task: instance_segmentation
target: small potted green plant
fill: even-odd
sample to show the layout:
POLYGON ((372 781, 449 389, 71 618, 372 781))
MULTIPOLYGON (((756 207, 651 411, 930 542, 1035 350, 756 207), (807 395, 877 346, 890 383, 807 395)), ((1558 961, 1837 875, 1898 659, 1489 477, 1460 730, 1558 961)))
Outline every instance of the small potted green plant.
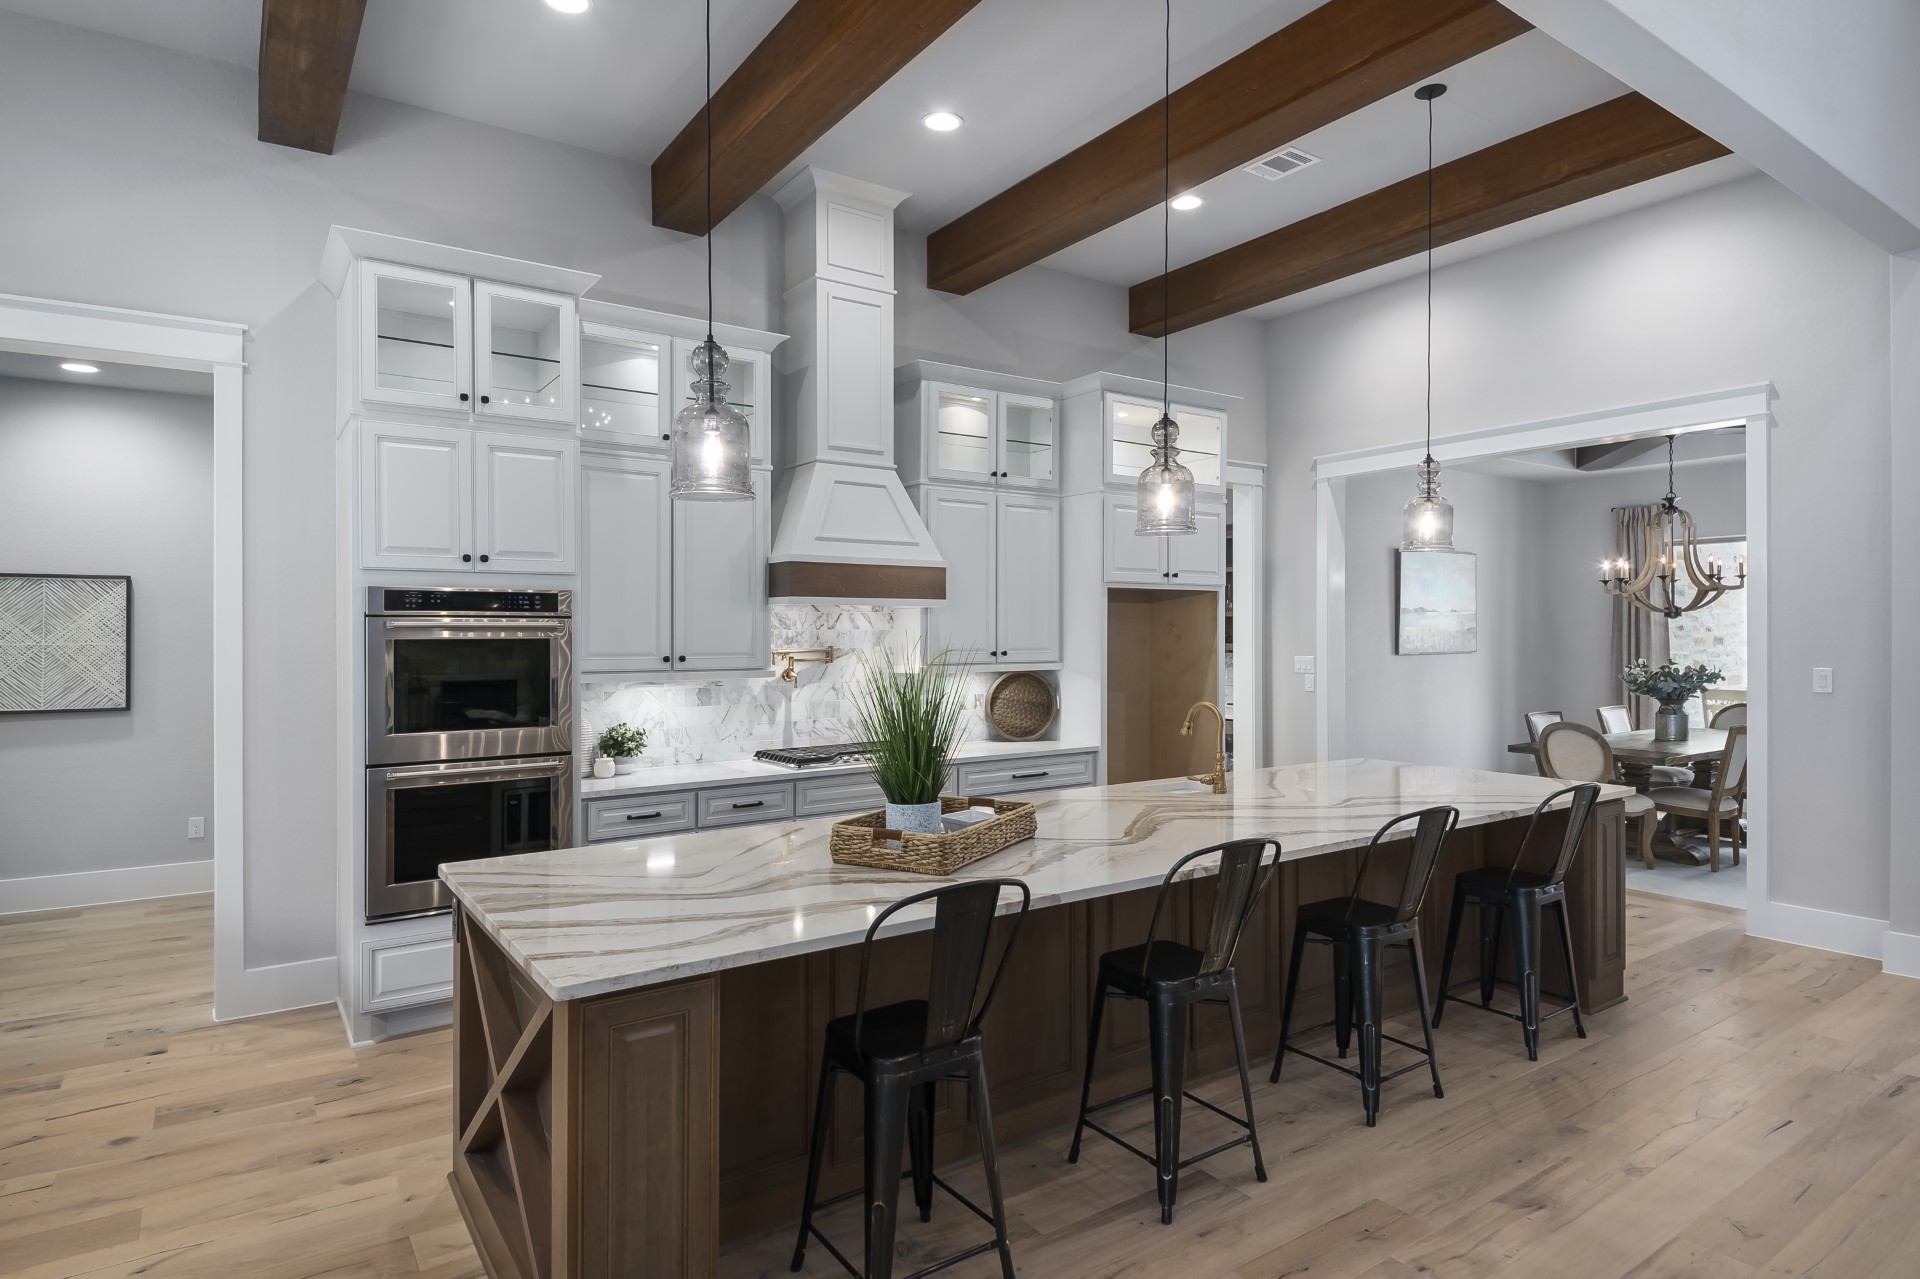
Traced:
POLYGON ((940 797, 963 726, 965 698, 965 666, 948 661, 944 651, 915 669, 896 669, 884 656, 862 655, 860 672, 850 691, 857 721, 869 751, 868 767, 885 798, 885 826, 891 830, 932 834, 941 832, 940 797))
POLYGON ((1655 667, 1641 658, 1622 672, 1623 683, 1630 693, 1655 699, 1660 704, 1654 720, 1655 741, 1684 741, 1690 736, 1686 703, 1705 689, 1719 683, 1724 677, 1723 673, 1702 663, 1680 666, 1669 660, 1655 667))
POLYGON ((610 727, 601 733, 597 741, 597 750, 600 756, 612 760, 615 774, 627 774, 633 772, 636 757, 644 750, 647 739, 645 731, 628 724, 622 723, 610 727))

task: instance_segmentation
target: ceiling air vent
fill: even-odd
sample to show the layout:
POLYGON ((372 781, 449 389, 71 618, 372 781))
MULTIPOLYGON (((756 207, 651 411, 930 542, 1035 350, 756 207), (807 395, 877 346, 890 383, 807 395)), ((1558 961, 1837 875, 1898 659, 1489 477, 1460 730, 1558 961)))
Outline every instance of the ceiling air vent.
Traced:
POLYGON ((1277 181, 1305 167, 1319 162, 1319 158, 1297 147, 1290 146, 1245 167, 1244 171, 1269 181, 1277 181))

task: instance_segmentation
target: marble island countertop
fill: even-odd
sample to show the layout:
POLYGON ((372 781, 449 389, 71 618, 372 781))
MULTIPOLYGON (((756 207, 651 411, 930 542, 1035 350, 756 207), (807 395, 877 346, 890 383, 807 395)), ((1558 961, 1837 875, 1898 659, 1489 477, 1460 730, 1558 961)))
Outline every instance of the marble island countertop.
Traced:
MULTIPOLYGON (((582 778, 577 783, 578 794, 584 798, 637 795, 697 787, 707 787, 759 781, 856 775, 867 770, 864 762, 799 769, 750 759, 638 767, 634 771, 609 778, 582 778)), ((978 740, 963 744, 954 755, 961 762, 1017 758, 1038 754, 1092 753, 1100 749, 1096 746, 1058 741, 1019 742, 978 740)))
MULTIPOLYGON (((571 1000, 856 943, 882 906, 941 881, 927 877, 833 865, 827 852, 831 818, 692 833, 450 864, 441 873, 464 909, 552 999, 571 1000)), ((1223 796, 1177 778, 1036 794, 1038 835, 962 870, 960 878, 1019 877, 1031 887, 1035 909, 1157 884, 1179 855, 1230 839, 1270 835, 1290 860, 1359 847, 1393 815, 1445 802, 1461 809, 1461 828, 1524 816, 1562 783, 1544 778, 1370 760, 1349 760, 1258 770, 1223 796)), ((932 909, 916 908, 893 917, 888 933, 927 927, 932 909)), ((1608 785, 1603 799, 1625 798, 1629 788, 1608 785)))

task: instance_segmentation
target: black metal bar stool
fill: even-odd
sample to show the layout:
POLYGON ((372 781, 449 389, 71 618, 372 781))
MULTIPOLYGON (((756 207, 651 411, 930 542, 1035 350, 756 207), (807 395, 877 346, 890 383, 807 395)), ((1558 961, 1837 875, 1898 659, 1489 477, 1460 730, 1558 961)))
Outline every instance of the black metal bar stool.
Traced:
POLYGON ((1242 1144, 1251 1144, 1257 1180, 1267 1180, 1254 1122, 1243 1025, 1232 962, 1239 942, 1278 860, 1281 847, 1273 840, 1249 839, 1209 847, 1181 857, 1163 878, 1144 944, 1108 952, 1100 958, 1091 1017, 1081 1102, 1068 1161, 1078 1161, 1083 1131, 1090 1128, 1156 1167, 1162 1222, 1172 1222, 1180 1169, 1242 1144), (1142 1000, 1147 1004, 1152 1080, 1150 1087, 1090 1106, 1089 1097, 1104 1007, 1110 989, 1118 997, 1142 1000), (1193 1004, 1224 1004, 1229 1011, 1245 1111, 1244 1120, 1183 1089, 1188 1014, 1193 1004), (1172 884, 1193 861, 1220 854, 1215 906, 1204 951, 1157 937, 1160 920, 1172 884), (1193 1101, 1247 1130, 1240 1136, 1184 1160, 1179 1157, 1182 1098, 1193 1101), (1091 1113, 1150 1095, 1154 1098, 1155 1153, 1149 1154, 1087 1118, 1091 1113))
POLYGON ((1425 1066, 1431 1071, 1434 1097, 1443 1097, 1428 1009, 1429 997, 1416 917, 1445 839, 1458 821, 1458 809, 1442 806, 1407 814, 1389 821, 1376 832, 1363 855, 1349 896, 1301 905, 1297 913, 1279 1040, 1269 1082, 1278 1081, 1285 1054, 1290 1051, 1361 1081, 1367 1126, 1376 1125, 1382 1082, 1425 1066), (1335 972, 1333 1021, 1306 1028, 1310 1031, 1334 1027, 1339 1058, 1346 1058, 1354 1019, 1358 1018, 1360 1035, 1358 1071, 1290 1044, 1290 1027, 1306 943, 1331 945, 1335 972), (1425 1047, 1383 1033, 1385 947, 1405 944, 1411 956, 1425 1047), (1372 854, 1397 826, 1416 821, 1409 862, 1397 902, 1390 905, 1367 901, 1359 896, 1372 854), (1382 1040, 1422 1053, 1424 1059, 1381 1076, 1382 1040))
POLYGON ((872 921, 863 943, 855 1013, 828 1022, 814 1121, 802 1217, 791 1269, 801 1271, 809 1235, 818 1239, 851 1275, 863 1275, 813 1223, 815 1211, 864 1194, 865 1279, 889 1279, 892 1273, 901 1181, 909 1175, 921 1221, 929 1220, 934 1185, 993 1226, 994 1238, 913 1273, 914 1279, 991 1250, 998 1250, 1004 1279, 1014 1276, 996 1154, 980 1024, 996 991, 1032 897, 1027 885, 1014 878, 957 883, 909 896, 887 907, 872 921), (900 910, 930 899, 935 904, 928 997, 867 1009, 866 994, 873 943, 877 932, 900 910), (992 1211, 982 1210, 933 1172, 933 1121, 935 1085, 948 1080, 968 1083, 992 1211), (815 1203, 833 1107, 835 1077, 849 1073, 865 1086, 864 1184, 852 1192, 815 1203), (990 936, 1002 891, 1016 889, 1022 898, 1005 946, 985 982, 990 936), (911 1146, 911 1168, 902 1174, 902 1139, 911 1146))
POLYGON ((1438 1026, 1447 1001, 1475 1005, 1474 1001, 1451 993, 1451 971, 1466 906, 1478 904, 1481 923, 1478 1008, 1520 1021, 1529 1059, 1538 1060, 1540 1025, 1546 1020, 1570 1011, 1578 1037, 1587 1038, 1581 1016, 1564 881, 1572 865, 1599 794, 1599 785, 1587 783, 1558 790, 1538 804, 1508 869, 1486 868, 1465 872, 1456 878, 1440 981, 1440 998, 1433 1011, 1433 1023, 1438 1026), (1571 990, 1566 1004, 1543 1015, 1540 1010, 1540 947, 1544 916, 1551 908, 1558 923, 1561 952, 1571 990), (1552 804, 1569 795, 1567 822, 1556 861, 1548 875, 1518 869, 1542 816, 1552 804), (1516 981, 1522 1008, 1518 1014, 1492 1007, 1503 915, 1512 915, 1516 981))

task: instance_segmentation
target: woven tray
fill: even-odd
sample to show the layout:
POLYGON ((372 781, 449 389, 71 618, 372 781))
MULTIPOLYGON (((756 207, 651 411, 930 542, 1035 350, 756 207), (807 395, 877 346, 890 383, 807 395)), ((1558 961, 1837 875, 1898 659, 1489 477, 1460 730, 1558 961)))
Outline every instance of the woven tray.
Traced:
POLYGON ((1008 740, 1027 741, 1039 738, 1053 723, 1059 707, 1051 685, 1038 672, 1007 672, 996 679, 986 697, 985 717, 995 731, 1008 740))
POLYGON ((942 814, 990 804, 998 814, 961 831, 934 835, 890 830, 884 827, 884 810, 852 816, 833 824, 830 840, 830 856, 835 863, 930 875, 948 875, 965 866, 1036 834, 1036 811, 1032 803, 982 798, 941 796, 942 814))

